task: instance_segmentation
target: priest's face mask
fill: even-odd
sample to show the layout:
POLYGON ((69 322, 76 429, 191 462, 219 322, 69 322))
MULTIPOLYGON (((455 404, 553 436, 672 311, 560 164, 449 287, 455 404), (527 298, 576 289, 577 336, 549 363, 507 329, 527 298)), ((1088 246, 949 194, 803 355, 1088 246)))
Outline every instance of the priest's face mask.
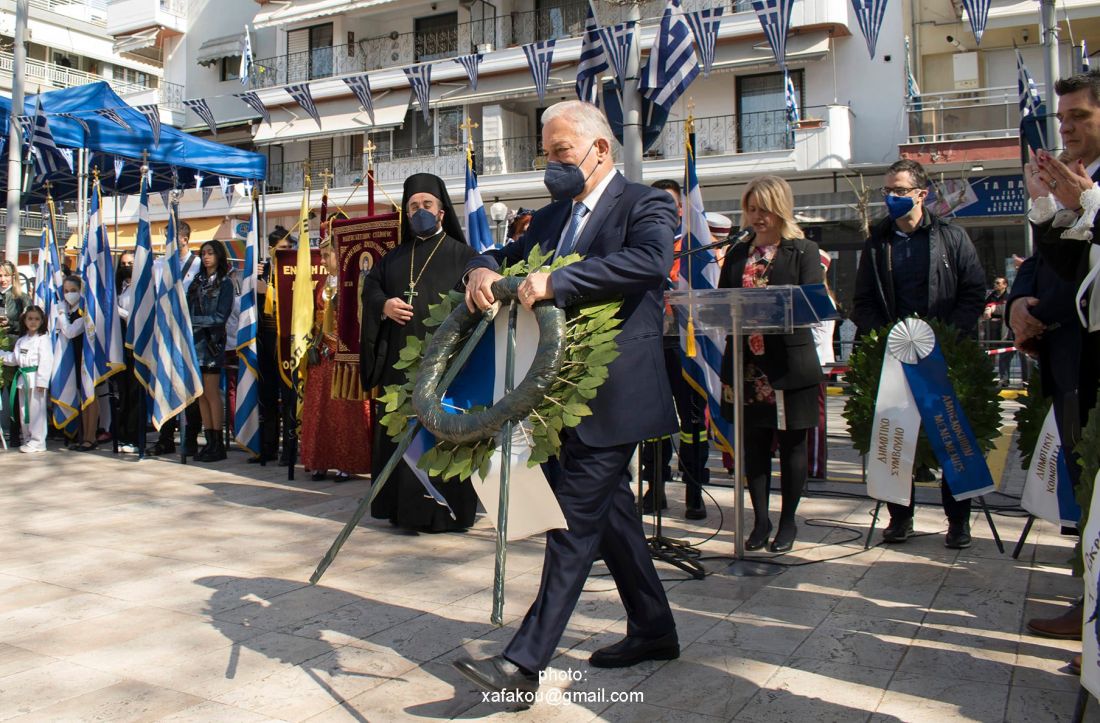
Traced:
POLYGON ((405 210, 412 232, 417 236, 422 238, 433 235, 440 228, 444 212, 441 202, 432 194, 422 192, 414 194, 408 199, 405 210))

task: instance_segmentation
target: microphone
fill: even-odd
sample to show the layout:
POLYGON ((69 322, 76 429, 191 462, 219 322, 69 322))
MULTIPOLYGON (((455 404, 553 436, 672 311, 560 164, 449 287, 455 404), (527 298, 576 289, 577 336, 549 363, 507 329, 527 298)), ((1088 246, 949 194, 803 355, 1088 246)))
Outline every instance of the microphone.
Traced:
POLYGON ((690 254, 713 249, 726 246, 735 245, 742 243, 749 243, 755 238, 756 234, 753 228, 749 227, 731 233, 723 240, 699 247, 682 251, 674 255, 674 260, 679 259, 690 254))

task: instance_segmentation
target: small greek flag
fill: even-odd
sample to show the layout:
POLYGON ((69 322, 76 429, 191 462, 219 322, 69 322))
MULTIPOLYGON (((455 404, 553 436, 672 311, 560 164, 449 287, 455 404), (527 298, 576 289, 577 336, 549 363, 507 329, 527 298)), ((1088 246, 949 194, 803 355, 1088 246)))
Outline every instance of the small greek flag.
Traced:
POLYGON ((82 128, 85 134, 90 133, 90 129, 86 121, 72 113, 66 112, 55 113, 55 117, 64 118, 71 120, 79 124, 82 128))
POLYGON ((622 90, 622 79, 625 78, 627 61, 634 38, 634 29, 635 23, 633 21, 608 27, 599 27, 598 32, 605 54, 614 73, 617 87, 622 90))
POLYGON ((552 61, 555 39, 524 45, 523 48, 535 85, 536 91, 540 101, 544 100, 547 85, 552 61))
POLYGON ((359 102, 361 108, 366 111, 371 120, 372 125, 375 121, 371 89, 368 74, 362 74, 357 76, 345 77, 343 80, 347 86, 351 89, 359 102))
POLYGON ((308 83, 299 83, 286 86, 286 90, 293 100, 314 119, 318 126, 318 128, 322 128, 321 120, 310 90, 308 83))
POLYGON ((123 158, 115 157, 113 161, 114 178, 116 185, 124 169, 125 162, 123 158))
POLYGON ((161 123, 158 106, 154 104, 136 106, 136 110, 142 113, 150 127, 152 134, 154 147, 159 147, 161 131, 161 123))
POLYGON ((1015 48, 1018 77, 1018 85, 1021 133, 1033 151, 1046 147, 1046 138, 1043 117, 1045 110, 1035 82, 1024 62, 1021 50, 1015 48))
POLYGON ((715 59, 715 51, 717 36, 724 9, 723 5, 687 13, 683 16, 692 30, 702 63, 702 70, 704 77, 708 76, 715 59))
POLYGON ((188 99, 183 101, 184 105, 195 113, 200 119, 206 123, 213 135, 217 136, 217 124, 213 114, 208 103, 205 99, 188 99))
POLYGON ((246 87, 248 86, 254 65, 254 60, 251 39, 247 24, 244 26, 244 32, 242 42, 241 59, 238 73, 241 84, 246 87))
POLYGON ((752 4, 765 35, 780 68, 786 68, 785 57, 786 41, 789 31, 794 0, 753 0, 752 4))
POLYGON ((103 108, 95 110, 96 114, 109 120, 115 123, 124 129, 128 131, 132 130, 131 126, 113 109, 109 108, 103 108))
POLYGON ((1080 53, 1078 65, 1081 73, 1086 73, 1090 72, 1090 61, 1086 42, 1083 38, 1080 45, 1076 50, 1080 53))
POLYGON ((472 161, 472 156, 468 151, 467 158, 465 199, 466 231, 467 239, 471 247, 480 254, 494 246, 493 239, 484 207, 472 161))
POLYGON ((991 4, 991 0, 963 0, 963 5, 969 17, 969 21, 977 44, 980 45, 981 39, 985 29, 991 4))
POLYGON ((453 60, 465 69, 470 85, 471 90, 476 90, 478 83, 478 72, 480 63, 484 57, 483 54, 478 53, 461 56, 453 60))
POLYGON ((870 56, 873 60, 875 56, 878 36, 883 23, 888 0, 851 0, 858 24, 865 39, 870 56))
POLYGON ((655 38, 654 45, 641 76, 639 86, 643 96, 666 110, 670 110, 675 102, 686 90, 690 84, 699 74, 698 62, 694 47, 692 32, 684 17, 679 0, 668 0, 655 38))
POLYGON ((67 165, 71 173, 71 166, 56 145, 41 106, 40 97, 36 105, 36 111, 31 128, 29 151, 33 154, 35 170, 35 181, 39 182, 53 175, 64 172, 67 165))
POLYGON ((259 97, 256 92, 249 91, 232 95, 248 105, 252 109, 261 116, 262 120, 271 126, 271 122, 270 113, 259 97))
POLYGON ((424 63, 419 65, 403 68, 413 90, 425 123, 430 121, 429 111, 432 64, 424 63))
POLYGON ((785 98, 786 120, 790 127, 798 123, 800 119, 799 102, 799 96, 794 86, 791 75, 788 71, 784 71, 785 89, 785 98))
POLYGON ((598 80, 599 74, 609 68, 607 57, 600 39, 599 26, 590 0, 589 0, 586 21, 578 67, 576 83, 576 91, 579 99, 591 103, 598 103, 598 97, 599 85, 598 80))

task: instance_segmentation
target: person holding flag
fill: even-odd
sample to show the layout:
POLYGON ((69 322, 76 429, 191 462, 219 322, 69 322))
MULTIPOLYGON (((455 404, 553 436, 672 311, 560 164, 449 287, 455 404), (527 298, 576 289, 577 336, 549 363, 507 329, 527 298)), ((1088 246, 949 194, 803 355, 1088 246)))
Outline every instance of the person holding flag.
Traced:
POLYGON ((233 282, 229 275, 228 255, 223 242, 210 240, 200 247, 201 268, 188 288, 186 296, 197 360, 202 372, 203 393, 198 400, 206 444, 195 455, 195 461, 212 462, 223 460, 227 457, 222 430, 224 407, 221 394, 221 373, 224 365, 227 340, 227 322, 232 311, 236 294, 233 282))
MULTIPOLYGON (((393 367, 409 336, 423 338, 430 328, 425 325, 429 306, 460 283, 466 263, 476 255, 467 243, 443 180, 433 174, 418 173, 406 178, 403 190, 400 244, 376 263, 364 281, 362 327, 360 350, 360 373, 364 391, 380 385, 404 384, 404 371, 393 367)), ((445 507, 425 495, 425 485, 403 460, 372 504, 371 515, 403 528, 428 532, 458 531, 472 526, 478 502, 470 481, 456 482, 429 478, 448 502, 456 518, 452 520, 445 507)), ((378 475, 397 447, 382 425, 376 425, 372 455, 372 473, 378 475)), ((380 416, 381 405, 375 407, 375 416, 380 416)))

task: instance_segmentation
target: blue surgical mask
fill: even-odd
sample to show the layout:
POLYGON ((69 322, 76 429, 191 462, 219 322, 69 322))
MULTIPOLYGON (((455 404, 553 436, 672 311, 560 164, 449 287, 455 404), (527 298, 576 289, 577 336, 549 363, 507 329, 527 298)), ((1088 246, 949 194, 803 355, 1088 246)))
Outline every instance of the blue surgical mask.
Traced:
MULTIPOLYGON (((557 201, 571 200, 582 193, 589 176, 585 176, 579 164, 568 164, 550 160, 547 164, 544 176, 544 183, 552 198, 557 201)), ((593 143, 581 161, 581 165, 586 160, 595 144, 593 143)))
POLYGON ((409 226, 415 236, 423 238, 430 236, 435 233, 439 223, 438 217, 433 213, 425 209, 419 209, 409 217, 409 226))
POLYGON ((895 220, 899 219, 907 215, 914 208, 914 199, 908 196, 896 196, 892 194, 887 194, 884 200, 890 217, 895 220))

